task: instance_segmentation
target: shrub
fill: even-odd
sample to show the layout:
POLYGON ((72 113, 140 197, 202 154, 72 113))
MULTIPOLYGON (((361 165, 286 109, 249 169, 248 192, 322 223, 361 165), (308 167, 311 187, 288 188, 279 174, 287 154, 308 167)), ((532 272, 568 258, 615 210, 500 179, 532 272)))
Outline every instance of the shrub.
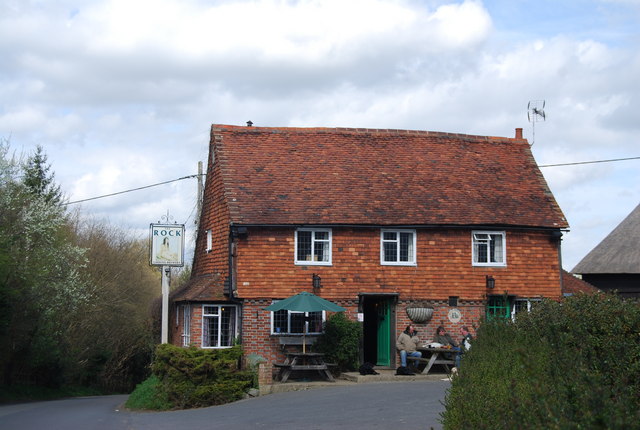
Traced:
POLYGON ((356 370, 359 365, 359 347, 362 329, 359 322, 349 320, 342 311, 333 315, 326 321, 325 326, 324 334, 319 337, 315 347, 320 351, 324 353, 328 362, 336 363, 340 371, 356 370))
POLYGON ((137 385, 135 389, 130 395, 125 404, 126 407, 130 409, 151 410, 168 410, 174 407, 168 398, 165 391, 159 389, 160 381, 156 375, 151 375, 147 380, 137 385))
POLYGON ((239 364, 242 354, 240 347, 236 346, 232 348, 217 350, 205 350, 194 347, 182 348, 167 344, 157 346, 155 360, 152 366, 153 373, 158 376, 160 383, 158 388, 176 408, 184 408, 201 407, 222 404, 241 399, 246 391, 254 385, 255 377, 252 371, 241 370, 239 364))
POLYGON ((534 308, 530 314, 519 314, 516 322, 485 321, 480 328, 472 349, 464 355, 459 378, 455 378, 445 401, 446 409, 442 416, 445 429, 489 428, 494 429, 635 428, 640 417, 640 307, 610 294, 573 296, 560 302, 545 301, 534 308))

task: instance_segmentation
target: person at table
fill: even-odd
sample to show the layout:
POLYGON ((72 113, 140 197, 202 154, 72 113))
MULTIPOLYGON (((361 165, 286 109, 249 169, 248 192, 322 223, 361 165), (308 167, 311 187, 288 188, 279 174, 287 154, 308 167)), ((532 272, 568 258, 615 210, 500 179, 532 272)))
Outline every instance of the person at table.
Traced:
POLYGON ((468 351, 471 347, 471 343, 473 338, 469 331, 467 326, 462 326, 460 330, 461 333, 463 337, 460 343, 461 349, 464 353, 464 351, 468 351))
POLYGON ((433 341, 440 344, 445 348, 449 348, 455 353, 455 357, 451 354, 445 354, 446 359, 454 359, 456 363, 456 367, 458 367, 461 349, 458 345, 446 331, 443 326, 438 326, 436 331, 436 335, 433 341))
POLYGON ((473 338, 469 331, 467 326, 461 326, 460 332, 463 336, 460 342, 460 350, 455 358, 455 362, 456 362, 455 366, 459 368, 462 355, 471 348, 471 343, 473 338))
POLYGON ((443 326, 438 326, 436 332, 435 339, 434 337, 434 342, 441 344, 444 347, 451 347, 451 349, 459 350, 460 349, 457 342, 455 342, 449 334, 448 334, 443 326))
POLYGON ((422 353, 416 350, 420 341, 417 335, 417 332, 412 324, 409 324, 404 331, 400 335, 397 340, 396 346, 399 351, 401 360, 401 366, 407 367, 407 357, 422 358, 422 353))

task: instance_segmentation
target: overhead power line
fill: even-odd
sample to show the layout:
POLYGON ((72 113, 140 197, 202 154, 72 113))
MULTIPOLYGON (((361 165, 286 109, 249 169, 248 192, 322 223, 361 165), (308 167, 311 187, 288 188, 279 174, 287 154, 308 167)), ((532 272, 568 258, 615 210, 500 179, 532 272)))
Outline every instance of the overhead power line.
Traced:
MULTIPOLYGON (((108 194, 74 201, 66 203, 68 205, 80 203, 118 195, 150 188, 175 182, 187 179, 195 178, 199 176, 203 176, 206 174, 194 174, 174 179, 144 186, 108 194)), ((553 167, 577 165, 612 162, 635 160, 640 159, 640 156, 636 157, 620 158, 616 159, 600 160, 578 162, 540 165, 539 168, 553 167)))
POLYGON ((604 160, 586 161, 580 162, 564 163, 554 164, 542 165, 538 166, 541 168, 546 167, 556 167, 561 166, 580 165, 587 164, 602 163, 611 162, 624 161, 640 159, 640 157, 630 157, 626 158, 612 159, 604 160))
POLYGON ((182 177, 175 179, 153 184, 135 188, 121 191, 104 195, 83 199, 70 202, 66 203, 68 205, 94 200, 118 195, 131 192, 150 188, 162 185, 187 179, 195 178, 201 175, 199 174, 190 175, 182 177))

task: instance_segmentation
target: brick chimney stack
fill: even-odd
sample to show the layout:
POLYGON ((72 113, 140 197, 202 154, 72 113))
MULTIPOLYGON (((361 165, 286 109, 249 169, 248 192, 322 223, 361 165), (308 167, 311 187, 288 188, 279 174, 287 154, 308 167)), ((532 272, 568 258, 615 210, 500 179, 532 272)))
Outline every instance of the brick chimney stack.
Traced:
POLYGON ((515 138, 518 139, 523 139, 523 129, 521 128, 516 128, 515 131, 515 138))

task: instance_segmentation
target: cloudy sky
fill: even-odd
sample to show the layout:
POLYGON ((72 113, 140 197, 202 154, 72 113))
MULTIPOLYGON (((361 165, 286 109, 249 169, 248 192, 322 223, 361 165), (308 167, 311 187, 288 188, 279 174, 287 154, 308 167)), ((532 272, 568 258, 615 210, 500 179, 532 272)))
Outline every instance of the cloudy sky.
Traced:
MULTIPOLYGON (((206 161, 211 123, 242 125, 250 119, 258 126, 328 126, 414 129, 512 137, 516 128, 523 128, 540 165, 640 157, 640 0, 489 0, 483 1, 395 0, 219 0, 0 0, 0 138, 9 139, 13 150, 28 153, 42 144, 69 200, 73 202, 197 174, 197 161, 206 161), (534 100, 545 100, 546 121, 532 123, 527 120, 527 104, 534 100)), ((640 203, 640 159, 624 161, 541 168, 572 228, 563 241, 564 267, 569 270, 640 203)), ((190 178, 151 188, 76 204, 86 214, 147 235, 148 225, 168 214, 193 234, 197 181, 190 178)))

